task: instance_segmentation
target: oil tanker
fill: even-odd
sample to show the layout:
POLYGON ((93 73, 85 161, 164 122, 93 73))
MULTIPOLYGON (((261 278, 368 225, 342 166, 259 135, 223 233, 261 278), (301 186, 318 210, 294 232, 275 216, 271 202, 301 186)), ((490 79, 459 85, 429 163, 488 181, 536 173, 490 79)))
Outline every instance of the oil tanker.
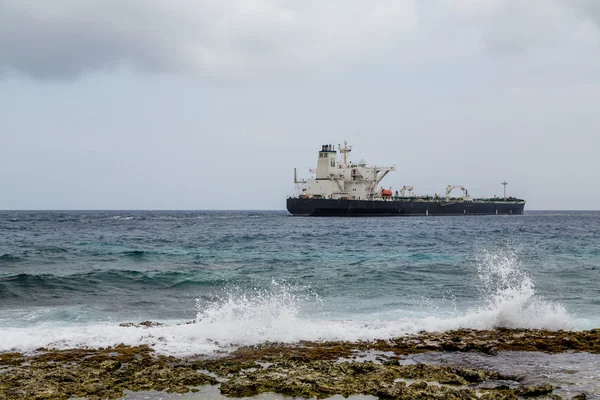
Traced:
POLYGON ((506 181, 502 182, 504 189, 504 197, 480 198, 471 198, 467 189, 462 185, 450 185, 446 187, 445 195, 419 196, 414 194, 414 186, 406 185, 398 190, 380 188, 380 184, 388 173, 397 170, 393 167, 368 166, 364 160, 354 163, 348 160, 348 155, 352 149, 345 141, 343 146, 323 145, 318 153, 317 170, 309 169, 315 176, 311 179, 298 179, 296 169, 294 169, 294 181, 296 188, 296 195, 287 198, 287 209, 293 216, 402 216, 469 215, 520 215, 524 213, 525 200, 506 196, 506 181), (451 192, 457 189, 461 191, 460 196, 451 197, 451 192))

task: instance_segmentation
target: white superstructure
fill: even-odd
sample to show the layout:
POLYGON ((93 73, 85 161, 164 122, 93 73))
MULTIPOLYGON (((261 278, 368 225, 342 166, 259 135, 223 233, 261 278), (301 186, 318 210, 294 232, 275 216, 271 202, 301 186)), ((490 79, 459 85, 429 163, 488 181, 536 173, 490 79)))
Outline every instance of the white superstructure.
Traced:
MULTIPOLYGON (((347 155, 352 151, 345 141, 343 147, 339 144, 338 149, 342 157, 338 161, 338 152, 333 145, 323 145, 318 154, 317 170, 309 170, 316 175, 314 179, 298 180, 295 173, 294 179, 299 196, 310 198, 345 199, 369 200, 381 197, 382 193, 378 185, 390 171, 396 171, 395 167, 366 166, 364 160, 357 163, 349 162, 347 155)), ((384 195, 391 196, 391 192, 383 191, 384 195)))

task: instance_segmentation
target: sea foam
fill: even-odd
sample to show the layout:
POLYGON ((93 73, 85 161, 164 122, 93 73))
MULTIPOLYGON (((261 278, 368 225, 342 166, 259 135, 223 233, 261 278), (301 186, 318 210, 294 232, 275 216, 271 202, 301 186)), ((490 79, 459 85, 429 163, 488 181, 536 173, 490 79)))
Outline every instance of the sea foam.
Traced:
POLYGON ((589 328, 584 321, 576 321, 561 304, 548 301, 536 294, 534 283, 513 252, 484 253, 477 264, 478 281, 480 286, 480 298, 475 307, 464 311, 456 310, 442 317, 434 312, 416 315, 407 312, 400 318, 375 320, 364 314, 342 319, 321 312, 324 300, 308 288, 301 288, 273 281, 268 288, 245 290, 226 287, 219 299, 207 305, 199 306, 195 322, 185 324, 180 321, 170 321, 164 326, 146 328, 122 327, 114 323, 68 326, 54 326, 45 325, 23 328, 0 328, 0 351, 31 351, 37 348, 105 347, 121 343, 129 345, 149 344, 160 353, 177 355, 208 354, 218 350, 230 350, 242 345, 249 345, 267 342, 285 342, 337 340, 347 341, 385 339, 425 331, 435 332, 461 328, 488 329, 498 328, 581 329, 589 328))

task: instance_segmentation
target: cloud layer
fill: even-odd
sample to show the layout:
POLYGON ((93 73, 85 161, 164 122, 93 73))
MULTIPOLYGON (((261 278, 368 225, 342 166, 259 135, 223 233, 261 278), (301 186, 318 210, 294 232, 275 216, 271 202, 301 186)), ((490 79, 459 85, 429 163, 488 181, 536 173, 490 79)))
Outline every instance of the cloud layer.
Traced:
POLYGON ((446 0, 445 5, 463 23, 470 24, 481 38, 484 45, 487 49, 504 52, 522 52, 534 48, 542 48, 551 47, 560 43, 564 44, 570 40, 583 41, 588 41, 591 36, 595 41, 598 36, 598 28, 600 24, 600 2, 592 0, 446 0))
POLYGON ((133 0, 125 2, 114 0, 56 0, 49 2, 34 0, 4 0, 0 5, 0 72, 17 72, 38 79, 70 79, 90 72, 124 68, 144 71, 187 72, 212 78, 242 78, 279 70, 334 66, 383 54, 390 50, 410 62, 415 56, 397 44, 412 40, 412 49, 419 48, 430 53, 449 46, 469 48, 474 42, 487 51, 518 54, 534 49, 555 47, 596 46, 600 43, 600 2, 596 0, 437 0, 421 3, 416 0, 383 0, 367 2, 358 0, 203 0, 133 0))
POLYGON ((308 1, 248 0, 208 0, 199 2, 190 0, 134 0, 126 2, 114 0, 57 0, 50 2, 31 0, 4 0, 0 6, 0 66, 9 71, 15 70, 35 78, 70 78, 92 71, 123 67, 157 71, 189 71, 210 76, 242 76, 274 67, 294 68, 347 59, 392 46, 416 28, 415 0, 366 2, 357 0, 308 1))

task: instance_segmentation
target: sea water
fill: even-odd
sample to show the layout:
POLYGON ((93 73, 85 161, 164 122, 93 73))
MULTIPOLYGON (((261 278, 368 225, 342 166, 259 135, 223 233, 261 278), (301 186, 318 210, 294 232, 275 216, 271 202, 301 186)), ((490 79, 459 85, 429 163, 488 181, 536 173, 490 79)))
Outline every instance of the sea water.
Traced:
POLYGON ((356 218, 295 218, 282 211, 65 211, 4 211, 0 213, 0 351, 31 351, 40 347, 60 348, 150 344, 160 353, 176 355, 203 354, 268 341, 383 339, 421 331, 441 331, 460 328, 492 329, 497 327, 583 330, 600 327, 600 212, 528 212, 522 216, 479 216, 356 218), (144 329, 118 326, 124 322, 137 322, 153 320, 165 325, 144 329))

